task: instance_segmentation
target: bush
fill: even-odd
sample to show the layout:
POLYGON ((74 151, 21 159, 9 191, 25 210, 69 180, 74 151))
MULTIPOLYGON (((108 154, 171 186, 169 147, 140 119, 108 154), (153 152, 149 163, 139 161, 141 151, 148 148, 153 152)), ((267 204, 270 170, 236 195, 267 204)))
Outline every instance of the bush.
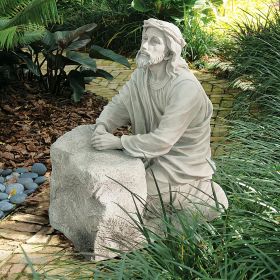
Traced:
POLYGON ((128 55, 134 56, 140 47, 141 41, 141 36, 143 21, 152 17, 178 24, 184 19, 184 10, 200 9, 198 15, 201 11, 204 16, 206 13, 214 15, 213 11, 215 7, 221 5, 222 0, 209 0, 205 1, 195 0, 173 0, 163 1, 153 0, 147 1, 133 0, 135 1, 127 0, 123 1, 115 0, 91 1, 83 1, 83 4, 79 3, 80 1, 73 2, 69 5, 62 4, 70 1, 63 0, 59 6, 61 13, 68 16, 65 21, 66 27, 73 26, 76 22, 85 21, 81 24, 86 24, 90 22, 94 22, 98 23, 98 27, 93 34, 97 39, 96 43, 101 46, 105 47, 109 47, 115 51, 128 55))
POLYGON ((187 44, 183 50, 182 55, 186 60, 192 62, 201 60, 203 57, 211 55, 214 53, 216 42, 213 32, 210 31, 199 17, 200 16, 194 16, 187 14, 185 16, 183 28, 183 35, 185 40, 187 44))

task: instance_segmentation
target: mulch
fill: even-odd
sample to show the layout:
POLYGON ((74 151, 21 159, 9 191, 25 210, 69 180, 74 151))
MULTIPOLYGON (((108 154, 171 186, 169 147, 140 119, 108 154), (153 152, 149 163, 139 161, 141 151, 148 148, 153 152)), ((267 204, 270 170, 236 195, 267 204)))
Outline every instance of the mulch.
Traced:
POLYGON ((15 82, 5 87, 0 89, 0 168, 29 167, 35 162, 42 162, 48 167, 48 171, 51 171, 50 152, 50 146, 63 134, 80 125, 90 124, 94 124, 96 119, 102 111, 103 107, 107 104, 107 100, 92 93, 86 93, 80 103, 75 103, 67 96, 53 96, 42 91, 39 86, 33 83, 15 82))

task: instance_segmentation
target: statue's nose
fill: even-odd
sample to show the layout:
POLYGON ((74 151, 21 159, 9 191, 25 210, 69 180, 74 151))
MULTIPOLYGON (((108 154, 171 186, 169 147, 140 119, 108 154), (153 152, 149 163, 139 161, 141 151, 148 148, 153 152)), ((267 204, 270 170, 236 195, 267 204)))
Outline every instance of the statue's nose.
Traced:
POLYGON ((143 42, 141 48, 142 50, 147 51, 147 42, 143 42))

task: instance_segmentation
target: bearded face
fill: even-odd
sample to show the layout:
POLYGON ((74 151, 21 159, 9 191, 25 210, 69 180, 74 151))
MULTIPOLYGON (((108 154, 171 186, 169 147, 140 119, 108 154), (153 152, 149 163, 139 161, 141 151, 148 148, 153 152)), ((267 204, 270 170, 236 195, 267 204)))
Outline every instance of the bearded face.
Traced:
POLYGON ((158 64, 159 63, 163 61, 167 54, 168 50, 165 37, 163 33, 163 32, 156 28, 151 27, 147 29, 145 33, 143 34, 141 47, 138 53, 137 52, 136 60, 137 66, 140 68, 146 68, 152 65, 158 64))
POLYGON ((150 66, 150 65, 154 65, 159 63, 162 62, 165 56, 165 54, 160 55, 151 57, 148 53, 144 53, 140 50, 137 54, 136 59, 136 63, 138 68, 146 68, 150 66))

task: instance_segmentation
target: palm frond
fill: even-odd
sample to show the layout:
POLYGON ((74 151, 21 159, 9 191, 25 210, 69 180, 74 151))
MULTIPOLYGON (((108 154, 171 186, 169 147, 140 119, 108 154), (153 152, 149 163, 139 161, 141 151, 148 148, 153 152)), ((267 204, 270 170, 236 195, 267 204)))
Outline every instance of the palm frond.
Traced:
POLYGON ((9 49, 13 48, 13 47, 18 40, 18 34, 16 25, 11 27, 7 28, 3 30, 0 30, 0 49, 9 49))
POLYGON ((51 22, 58 22, 59 18, 55 0, 35 0, 31 2, 30 1, 22 0, 22 4, 17 7, 18 12, 9 22, 6 26, 6 27, 10 27, 16 25, 20 25, 32 23, 40 25, 45 25, 51 22))
POLYGON ((18 45, 26 45, 41 38, 45 31, 44 25, 51 23, 60 21, 55 0, 0 0, 0 49, 11 49, 18 45))
MULTIPOLYGON (((21 0, 0 0, 0 17, 10 15, 15 8, 23 1, 21 0)), ((30 0, 29 1, 30 3, 30 0)))

